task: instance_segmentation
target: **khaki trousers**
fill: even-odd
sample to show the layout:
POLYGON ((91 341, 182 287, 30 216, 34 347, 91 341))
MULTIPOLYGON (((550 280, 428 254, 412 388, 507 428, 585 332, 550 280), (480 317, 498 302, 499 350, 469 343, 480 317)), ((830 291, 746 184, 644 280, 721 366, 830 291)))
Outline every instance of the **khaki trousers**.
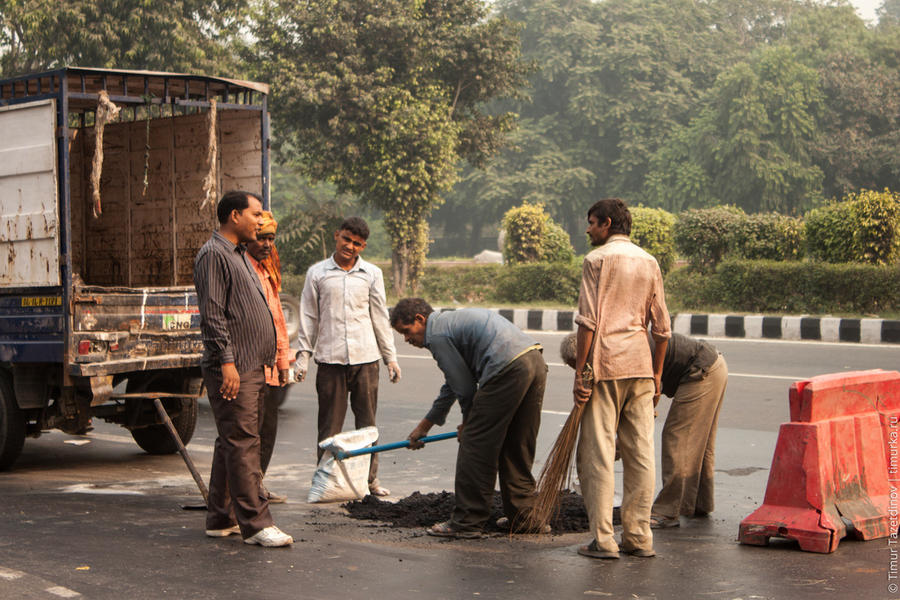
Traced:
POLYGON ((223 529, 233 526, 237 522, 245 539, 266 527, 273 525, 267 502, 261 491, 260 447, 259 426, 266 390, 264 370, 260 369, 240 374, 240 387, 236 398, 230 401, 224 400, 219 391, 222 381, 221 371, 203 368, 203 375, 218 434, 215 443, 210 477, 206 525, 206 529, 223 529))
POLYGON ((655 388, 653 378, 634 378, 596 382, 583 414, 576 460, 577 470, 592 532, 599 549, 614 552, 620 550, 615 539, 612 519, 615 482, 614 467, 617 435, 623 466, 623 495, 621 514, 623 528, 622 545, 625 550, 652 549, 652 534, 649 522, 655 482, 653 432, 653 397, 655 388))
POLYGON ((728 367, 721 354, 702 380, 681 383, 678 387, 667 416, 662 434, 661 467, 663 485, 652 507, 652 514, 666 517, 691 516, 711 513, 714 508, 714 465, 717 424, 728 378, 728 367))

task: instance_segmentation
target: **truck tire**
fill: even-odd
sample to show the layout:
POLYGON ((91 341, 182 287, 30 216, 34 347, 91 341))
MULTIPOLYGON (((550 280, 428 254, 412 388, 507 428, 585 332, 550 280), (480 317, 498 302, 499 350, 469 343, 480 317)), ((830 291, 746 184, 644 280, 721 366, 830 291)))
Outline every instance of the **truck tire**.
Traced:
POLYGON ((301 308, 300 301, 295 297, 285 293, 280 293, 279 297, 285 319, 285 322, 289 340, 295 340, 299 331, 300 325, 300 316, 301 308))
POLYGON ((24 414, 18 406, 13 392, 13 388, 7 375, 0 373, 0 471, 7 469, 16 461, 20 454, 24 445, 26 425, 24 414))
MULTIPOLYGON (((169 415, 178 434, 183 444, 187 445, 194 433, 198 417, 198 401, 194 398, 172 398, 162 400, 163 405, 169 415)), ((147 453, 155 455, 171 454, 178 451, 178 446, 172 438, 168 429, 163 423, 131 430, 131 434, 136 443, 147 453)), ((165 380, 160 377, 144 382, 136 382, 135 388, 140 387, 140 389, 132 389, 132 381, 128 385, 128 391, 145 392, 149 390, 173 393, 197 393, 200 387, 201 379, 165 380)))

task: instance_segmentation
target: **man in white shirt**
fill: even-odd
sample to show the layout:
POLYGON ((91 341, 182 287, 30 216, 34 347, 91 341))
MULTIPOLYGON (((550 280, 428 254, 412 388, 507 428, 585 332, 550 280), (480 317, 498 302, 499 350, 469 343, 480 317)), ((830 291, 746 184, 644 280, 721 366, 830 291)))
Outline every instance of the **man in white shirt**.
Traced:
MULTIPOLYGON (((369 230, 365 221, 358 217, 348 217, 334 234, 336 249, 331 257, 308 268, 301 300, 299 340, 299 358, 295 367, 298 381, 305 380, 309 359, 312 355, 317 364, 316 387, 318 398, 318 442, 342 431, 348 403, 354 414, 356 429, 375 425, 378 384, 378 360, 382 359, 387 366, 390 380, 396 384, 401 375, 389 321, 382 271, 359 256, 366 246, 369 230)), ((377 476, 377 454, 373 454, 369 474, 369 491, 375 496, 387 496, 390 492, 379 484, 377 476)), ((317 461, 324 452, 318 449, 317 461)))

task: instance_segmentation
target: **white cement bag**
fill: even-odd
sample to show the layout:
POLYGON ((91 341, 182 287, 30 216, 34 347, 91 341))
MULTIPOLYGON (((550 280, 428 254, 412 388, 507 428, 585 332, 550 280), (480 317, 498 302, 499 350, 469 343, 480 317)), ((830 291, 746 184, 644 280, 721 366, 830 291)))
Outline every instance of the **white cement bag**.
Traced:
POLYGON ((308 503, 343 501, 361 499, 368 493, 368 477, 371 458, 371 454, 352 457, 339 461, 335 459, 333 452, 338 450, 345 451, 355 450, 369 446, 378 439, 377 427, 371 426, 357 430, 343 432, 322 441, 319 446, 325 450, 313 477, 308 499, 308 503))

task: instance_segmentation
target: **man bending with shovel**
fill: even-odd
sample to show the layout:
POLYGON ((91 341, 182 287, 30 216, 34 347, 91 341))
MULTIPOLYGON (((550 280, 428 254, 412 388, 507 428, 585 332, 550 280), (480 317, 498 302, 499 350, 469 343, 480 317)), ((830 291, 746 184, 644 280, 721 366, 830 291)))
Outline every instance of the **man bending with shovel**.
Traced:
POLYGON ((399 300, 392 312, 390 323, 412 346, 428 348, 445 376, 445 381, 430 410, 408 437, 412 449, 425 445, 418 441, 436 424, 443 425, 454 401, 458 399, 463 417, 459 430, 459 443, 455 482, 455 506, 450 520, 431 526, 426 532, 437 537, 479 538, 490 516, 494 485, 498 472, 505 519, 498 520, 498 526, 511 526, 513 532, 527 532, 521 524, 534 499, 535 480, 531 474, 547 372, 540 346, 498 313, 483 309, 464 309, 437 314, 421 297, 399 300))

